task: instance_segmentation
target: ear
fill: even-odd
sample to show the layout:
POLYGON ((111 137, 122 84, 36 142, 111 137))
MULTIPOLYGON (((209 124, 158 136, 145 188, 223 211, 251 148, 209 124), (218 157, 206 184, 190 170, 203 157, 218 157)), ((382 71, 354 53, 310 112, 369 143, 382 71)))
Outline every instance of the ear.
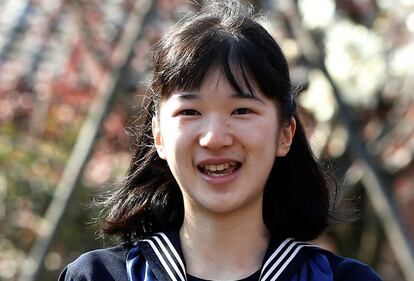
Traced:
POLYGON ((279 133, 278 148, 277 146, 276 156, 278 157, 282 157, 286 156, 290 149, 294 135, 295 135, 296 125, 296 121, 294 117, 292 117, 289 123, 284 125, 280 130, 279 133))
POLYGON ((159 121, 157 117, 153 117, 152 120, 152 131, 154 142, 155 147, 160 158, 165 160, 166 158, 161 134, 160 130, 160 126, 159 121))

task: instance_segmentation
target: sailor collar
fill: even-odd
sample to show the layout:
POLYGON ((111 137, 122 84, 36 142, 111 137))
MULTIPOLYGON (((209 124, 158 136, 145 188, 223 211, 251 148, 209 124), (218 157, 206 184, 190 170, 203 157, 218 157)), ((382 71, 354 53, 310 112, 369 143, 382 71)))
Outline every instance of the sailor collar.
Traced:
MULTIPOLYGON (((126 264, 128 275, 133 271, 138 259, 144 258, 157 279, 161 281, 187 281, 185 265, 185 261, 182 254, 178 231, 164 233, 160 232, 146 238, 139 240, 134 243, 134 247, 128 252, 126 264)), ((291 279, 309 255, 318 251, 324 251, 315 245, 310 243, 303 242, 288 238, 288 239, 276 241, 271 239, 262 264, 259 281, 286 281, 291 279)), ((130 275, 129 280, 135 280, 130 275)))

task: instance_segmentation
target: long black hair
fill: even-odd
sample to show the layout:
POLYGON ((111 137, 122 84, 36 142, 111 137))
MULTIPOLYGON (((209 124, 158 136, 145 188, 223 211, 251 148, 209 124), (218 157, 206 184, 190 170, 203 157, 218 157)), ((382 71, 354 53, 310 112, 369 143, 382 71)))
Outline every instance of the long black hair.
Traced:
POLYGON ((208 71, 214 67, 218 67, 235 90, 240 91, 241 85, 245 86, 253 93, 252 83, 258 86, 264 95, 274 101, 278 109, 280 120, 285 123, 295 117, 297 126, 290 150, 285 157, 276 158, 264 190, 263 213, 264 221, 272 236, 282 238, 291 237, 301 240, 310 240, 316 238, 328 225, 334 208, 334 198, 331 191, 335 191, 336 184, 315 158, 311 150, 303 127, 296 110, 296 98, 292 88, 287 61, 281 49, 271 35, 266 31, 253 14, 253 9, 242 6, 236 0, 229 0, 218 3, 211 3, 196 14, 185 17, 168 32, 155 46, 153 59, 154 67, 153 78, 146 97, 146 109, 140 120, 141 124, 137 147, 135 151, 123 186, 112 195, 106 203, 106 211, 102 223, 103 233, 121 236, 125 240, 136 239, 152 233, 180 227, 183 221, 184 213, 182 194, 165 161, 160 159, 155 149, 151 131, 151 119, 156 116, 160 102, 168 97, 174 89, 187 90, 198 89, 208 71))

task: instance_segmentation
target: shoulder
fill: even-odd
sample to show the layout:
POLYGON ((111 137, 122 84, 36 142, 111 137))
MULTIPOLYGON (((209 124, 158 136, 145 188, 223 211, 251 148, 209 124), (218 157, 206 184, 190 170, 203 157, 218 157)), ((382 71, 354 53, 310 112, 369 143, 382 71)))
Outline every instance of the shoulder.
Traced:
POLYGON ((122 281, 127 280, 125 260, 126 262, 126 256, 130 247, 127 243, 119 246, 104 249, 100 249, 84 253, 66 267, 59 276, 59 281, 81 281, 98 280, 107 281, 117 280, 122 281))
POLYGON ((324 254, 329 262, 334 278, 334 280, 341 281, 355 280, 374 281, 382 281, 381 277, 369 266, 355 259, 343 257, 338 255, 336 255, 330 252, 326 252, 324 254))

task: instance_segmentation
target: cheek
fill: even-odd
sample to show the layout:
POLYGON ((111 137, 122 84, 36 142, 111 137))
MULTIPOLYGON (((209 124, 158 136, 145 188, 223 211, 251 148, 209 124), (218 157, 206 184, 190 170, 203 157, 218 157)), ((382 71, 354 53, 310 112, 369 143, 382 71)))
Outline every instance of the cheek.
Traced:
POLYGON ((171 160, 178 161, 182 158, 182 154, 189 150, 189 148, 191 141, 191 137, 188 130, 186 130, 179 124, 172 122, 166 122, 161 125, 161 134, 163 143, 167 158, 167 160, 171 160))
POLYGON ((263 154, 268 153, 272 153, 276 151, 277 145, 277 137, 278 135, 277 130, 277 126, 276 122, 269 122, 265 120, 259 120, 259 122, 254 122, 247 128, 244 126, 242 126, 236 130, 241 133, 246 146, 249 146, 253 148, 256 148, 263 152, 263 154))

